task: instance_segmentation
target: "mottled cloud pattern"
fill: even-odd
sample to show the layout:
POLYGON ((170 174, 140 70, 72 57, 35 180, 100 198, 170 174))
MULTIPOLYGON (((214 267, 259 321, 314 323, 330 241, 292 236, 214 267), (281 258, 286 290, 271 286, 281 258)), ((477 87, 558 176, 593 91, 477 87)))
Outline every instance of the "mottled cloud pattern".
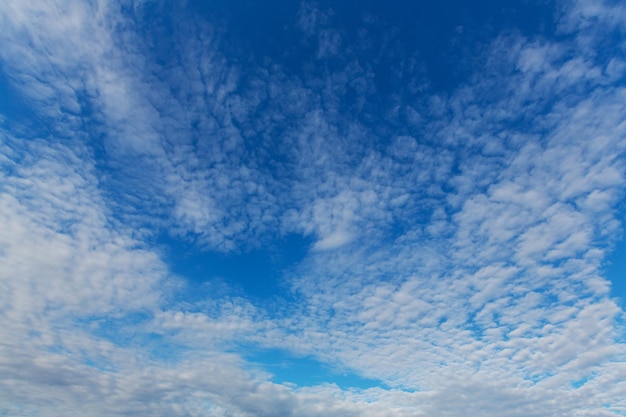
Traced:
POLYGON ((7 98, 0 108, 0 411, 3 416, 429 416, 626 416, 625 294, 615 293, 605 262, 622 235, 626 178, 626 8, 618 2, 596 0, 540 4, 548 17, 537 27, 515 26, 523 6, 493 6, 503 19, 479 25, 469 17, 450 29, 441 51, 405 34, 414 21, 425 25, 420 37, 443 36, 427 25, 429 17, 474 13, 419 9, 426 14, 412 16, 405 2, 396 3, 399 15, 361 4, 282 3, 254 20, 255 5, 170 5, 165 2, 53 1, 33 4, 9 0, 0 5, 0 93, 7 98), (293 383, 260 357, 266 353, 319 364, 309 383, 293 383), (350 386, 332 379, 341 373, 374 383, 350 386))

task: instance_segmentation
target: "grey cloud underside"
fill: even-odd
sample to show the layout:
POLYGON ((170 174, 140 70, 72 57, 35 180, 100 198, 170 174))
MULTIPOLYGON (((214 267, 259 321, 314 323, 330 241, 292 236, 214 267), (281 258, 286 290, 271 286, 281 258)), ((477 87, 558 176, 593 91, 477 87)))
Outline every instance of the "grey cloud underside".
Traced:
POLYGON ((615 211, 624 194, 625 100, 623 48, 608 59, 595 54, 609 31, 624 33, 623 7, 578 2, 563 8, 559 27, 564 40, 526 39, 516 34, 501 35, 480 56, 481 73, 452 93, 397 94, 381 115, 373 115, 368 106, 377 94, 371 68, 353 51, 342 51, 341 32, 332 30, 331 16, 312 5, 302 6, 299 24, 307 41, 320 43, 314 58, 323 62, 345 53, 339 69, 320 76, 293 75, 276 63, 257 64, 251 72, 222 53, 219 33, 198 22, 181 27, 170 62, 157 66, 144 40, 111 3, 32 5, 9 2, 1 7, 0 56, 16 84, 48 126, 42 134, 3 120, 0 195, 0 315, 0 396, 4 415, 65 415, 308 416, 335 415, 408 416, 422 415, 619 416, 626 410, 626 351, 623 344, 623 310, 609 296, 609 283, 600 273, 607 247, 621 230, 615 211), (296 300, 276 312, 247 300, 228 296, 191 303, 176 297, 185 292, 185 282, 173 276, 150 242, 156 228, 209 249, 227 252, 263 246, 275 235, 298 233, 315 239, 305 259, 284 277, 296 300), (241 344, 284 349, 383 381, 394 389, 343 390, 333 385, 302 387, 274 383, 232 352, 241 344), (340 105, 349 85, 357 96, 349 111, 340 105), (94 130, 102 134, 92 139, 102 156, 84 142, 94 130), (594 18, 606 24, 599 29, 586 23, 594 18), (107 336, 111 322, 125 325, 107 336))

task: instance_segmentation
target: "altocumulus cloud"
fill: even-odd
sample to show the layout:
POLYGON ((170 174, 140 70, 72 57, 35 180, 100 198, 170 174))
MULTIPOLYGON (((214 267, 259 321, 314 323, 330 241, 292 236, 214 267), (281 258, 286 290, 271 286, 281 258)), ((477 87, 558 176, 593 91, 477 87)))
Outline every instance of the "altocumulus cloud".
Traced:
POLYGON ((617 2, 585 1, 469 6, 452 2, 442 9, 393 2, 387 10, 375 5, 273 2, 268 10, 244 3, 172 6, 164 2, 53 1, 33 4, 8 0, 0 6, 1 111, 0 122, 0 414, 8 416, 328 416, 623 416, 626 412, 626 356, 623 303, 605 272, 605 260, 622 233, 626 138, 626 8, 617 2), (318 363, 308 379, 277 375, 276 361, 318 363), (371 382, 366 386, 335 381, 342 372, 371 382))

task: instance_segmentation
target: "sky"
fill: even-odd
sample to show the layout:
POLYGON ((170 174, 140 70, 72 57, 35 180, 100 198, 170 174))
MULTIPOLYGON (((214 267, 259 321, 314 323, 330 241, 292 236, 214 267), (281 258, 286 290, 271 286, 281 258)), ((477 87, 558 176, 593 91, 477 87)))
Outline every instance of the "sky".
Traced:
POLYGON ((4 0, 0 8, 0 416, 83 417, 128 416, 303 417, 626 416, 626 204, 626 4, 609 0, 346 1, 54 0, 39 2, 4 0))

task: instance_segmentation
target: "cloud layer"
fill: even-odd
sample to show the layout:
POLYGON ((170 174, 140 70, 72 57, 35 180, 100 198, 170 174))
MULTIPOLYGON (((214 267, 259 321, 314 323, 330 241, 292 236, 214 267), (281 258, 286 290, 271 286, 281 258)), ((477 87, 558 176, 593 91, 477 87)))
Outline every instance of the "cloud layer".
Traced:
POLYGON ((342 9, 303 2, 284 27, 286 50, 260 52, 236 36, 235 25, 194 5, 172 6, 158 2, 51 2, 33 5, 10 1, 0 6, 0 57, 7 86, 24 102, 24 109, 0 118, 0 318, 0 415, 17 415, 357 416, 621 416, 626 412, 626 353, 622 311, 602 264, 621 232, 620 209, 625 183, 626 117, 625 10, 621 5, 599 1, 555 4, 549 33, 526 34, 514 28, 481 38, 460 64, 469 74, 443 90, 429 80, 428 58, 400 35, 403 29, 363 6, 356 14, 357 29, 342 20, 342 9), (269 280, 258 271, 211 281, 212 271, 200 270, 195 277, 175 273, 169 253, 182 243, 208 256, 236 256, 244 264, 249 253, 262 250, 281 260, 275 278, 283 292, 266 298, 251 294, 245 282, 269 280), (278 381, 263 366, 245 359, 251 352, 277 349, 290 356, 312 358, 333 369, 380 381, 380 388, 341 388, 333 383, 303 386, 278 381), (290 236, 297 236, 304 255, 290 259, 290 236))

